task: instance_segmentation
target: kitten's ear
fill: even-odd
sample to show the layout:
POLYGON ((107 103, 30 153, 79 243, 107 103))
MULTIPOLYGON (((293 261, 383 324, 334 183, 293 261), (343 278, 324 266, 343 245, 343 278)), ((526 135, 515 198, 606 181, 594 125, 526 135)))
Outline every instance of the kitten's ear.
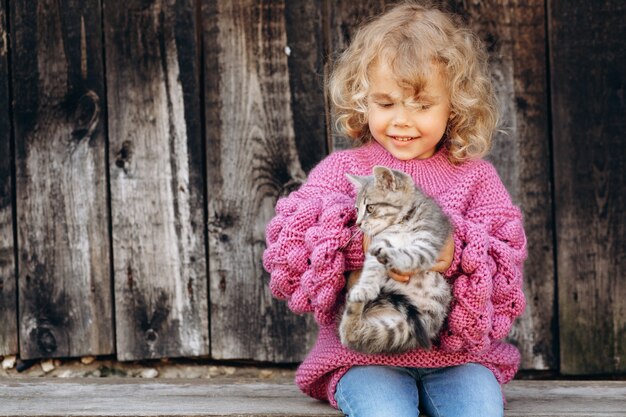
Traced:
POLYGON ((349 181, 354 185, 356 190, 358 191, 365 185, 366 181, 365 177, 361 177, 347 173, 345 174, 349 181))
POLYGON ((412 177, 404 172, 396 170, 392 170, 393 176, 394 174, 395 180, 396 188, 406 190, 413 188, 414 184, 412 177))
POLYGON ((396 188, 396 181, 393 173, 390 169, 383 166, 373 166, 373 173, 376 183, 386 189, 395 190, 396 188))

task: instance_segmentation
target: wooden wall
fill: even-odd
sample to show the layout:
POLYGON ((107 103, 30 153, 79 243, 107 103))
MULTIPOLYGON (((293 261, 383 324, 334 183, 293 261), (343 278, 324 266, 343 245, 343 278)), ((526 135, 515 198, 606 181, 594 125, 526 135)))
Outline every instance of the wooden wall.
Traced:
MULTIPOLYGON (((185 356, 284 363, 301 361, 314 340, 316 328, 311 317, 295 315, 268 294, 268 276, 261 266, 265 227, 278 197, 298 188, 312 167, 329 152, 350 145, 335 133, 324 88, 334 57, 348 45, 359 23, 389 6, 390 1, 271 0, 123 0, 43 1, 13 0, 0 3, 0 322, 0 355, 17 354, 24 358, 115 354, 119 360, 185 356)), ((493 77, 503 114, 503 126, 490 157, 524 215, 530 253, 525 270, 526 311, 509 338, 522 350, 522 369, 559 370, 567 374, 618 373, 626 371, 625 233, 624 132, 626 55, 622 47, 626 9, 618 0, 566 3, 558 0, 449 0, 446 7, 462 15, 488 46, 493 77)))
POLYGON ((6 6, 3 1, 0 5, 0 323, 4 323, 0 327, 0 354, 18 352, 17 319, 17 308, 14 243, 12 202, 13 188, 11 172, 12 168, 11 135, 11 127, 9 115, 10 102, 8 69, 8 62, 9 40, 7 30, 8 23, 6 6))
POLYGON ((113 353, 112 300, 110 290, 110 253, 108 233, 107 193, 104 118, 104 72, 101 49, 100 16, 96 1, 64 6, 54 1, 28 2, 11 2, 11 79, 14 101, 12 110, 15 149, 16 219, 19 274, 18 287, 20 355, 25 358, 51 356, 81 356, 92 352, 113 353))
POLYGON ((148 2, 139 0, 102 0, 107 71, 107 85, 110 193, 117 353, 120 360, 169 356, 200 356, 209 354, 205 227, 204 207, 205 202, 202 129, 200 100, 199 55, 195 1, 189 0, 148 2))
POLYGON ((623 40, 626 36, 626 2, 615 0, 592 3, 577 0, 569 2, 549 2, 550 61, 551 79, 554 177, 557 250, 558 289, 561 372, 568 374, 626 373, 626 174, 626 147, 623 135, 626 130, 626 54, 623 40))

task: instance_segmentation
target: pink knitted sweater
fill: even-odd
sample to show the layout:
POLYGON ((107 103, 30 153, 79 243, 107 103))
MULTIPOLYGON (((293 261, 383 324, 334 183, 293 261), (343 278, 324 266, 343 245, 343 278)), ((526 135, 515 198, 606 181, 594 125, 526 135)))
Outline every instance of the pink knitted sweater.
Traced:
POLYGON ((332 153, 312 170, 306 183, 300 189, 277 202, 275 218, 266 227, 267 248, 264 254, 264 268, 271 273, 270 288, 274 296, 288 301, 289 307, 296 313, 313 312, 320 329, 316 344, 296 373, 296 383, 307 395, 328 401, 337 408, 334 396, 335 388, 339 380, 351 366, 370 364, 415 367, 441 367, 473 362, 482 364, 491 369, 501 384, 509 382, 517 371, 520 355, 516 347, 500 341, 508 334, 515 319, 525 309, 525 300, 522 290, 522 268, 526 255, 526 242, 520 210, 515 207, 492 165, 485 161, 472 161, 456 166, 449 162, 444 149, 426 160, 398 161, 376 142, 372 142, 360 148, 332 153), (355 216, 355 191, 344 174, 370 175, 373 165, 382 165, 408 173, 421 188, 438 202, 453 221, 455 249, 453 262, 445 275, 453 288, 453 298, 446 328, 441 332, 439 345, 428 351, 418 349, 398 355, 366 355, 348 349, 341 345, 337 332, 338 319, 345 296, 345 271, 361 268, 363 260, 362 235, 353 238, 355 216))

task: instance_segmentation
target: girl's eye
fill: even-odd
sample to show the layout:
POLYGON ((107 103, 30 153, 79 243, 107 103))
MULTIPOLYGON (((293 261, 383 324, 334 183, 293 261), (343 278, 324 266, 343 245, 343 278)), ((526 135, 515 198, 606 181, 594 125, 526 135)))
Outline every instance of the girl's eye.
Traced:
POLYGON ((384 108, 388 108, 394 105, 393 104, 393 103, 384 102, 380 102, 378 103, 377 103, 379 107, 384 108))
POLYGON ((432 104, 426 103, 421 103, 418 102, 413 104, 412 103, 412 107, 419 111, 422 111, 430 109, 432 106, 432 104))
POLYGON ((366 210, 368 213, 372 213, 374 210, 374 206, 370 204, 366 205, 366 210))

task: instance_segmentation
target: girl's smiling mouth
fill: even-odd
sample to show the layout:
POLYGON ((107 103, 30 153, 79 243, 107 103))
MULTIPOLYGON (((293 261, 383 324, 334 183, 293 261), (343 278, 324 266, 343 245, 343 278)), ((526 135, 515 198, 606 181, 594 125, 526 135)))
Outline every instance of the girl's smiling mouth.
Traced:
POLYGON ((407 142, 418 139, 418 137, 402 136, 396 136, 390 135, 388 136, 394 140, 402 142, 407 142))

